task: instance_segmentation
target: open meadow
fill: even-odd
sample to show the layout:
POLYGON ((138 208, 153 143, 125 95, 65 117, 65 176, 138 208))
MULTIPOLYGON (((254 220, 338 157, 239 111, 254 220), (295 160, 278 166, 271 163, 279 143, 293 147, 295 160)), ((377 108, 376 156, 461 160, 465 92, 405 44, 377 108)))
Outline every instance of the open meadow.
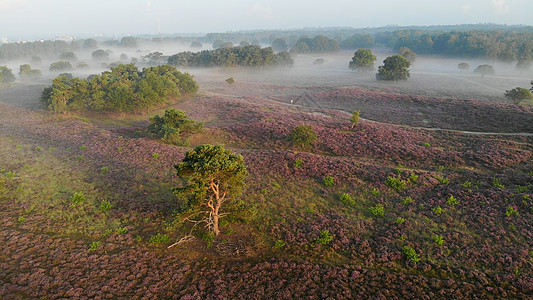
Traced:
MULTIPOLYGON (((515 73, 506 65, 495 65, 496 75, 483 77, 456 69, 460 60, 419 57, 413 65, 410 80, 390 83, 375 80, 375 72, 357 74, 346 67, 353 53, 344 51, 331 55, 297 55, 293 68, 268 70, 217 69, 183 69, 193 74, 200 87, 197 95, 142 113, 77 113, 55 114, 47 110, 39 99, 43 88, 49 86, 52 78, 0 86, 0 299, 104 298, 108 295, 130 299, 289 299, 309 297, 316 299, 397 298, 439 299, 484 298, 527 298, 533 295, 533 113, 531 105, 511 105, 505 100, 504 91, 518 86, 529 87, 533 73, 515 73), (186 151, 200 144, 221 144, 243 156, 248 170, 245 190, 221 221, 221 234, 213 238, 198 228, 188 240, 181 240, 192 228, 175 214, 180 202, 171 190, 181 182, 173 166, 182 160, 186 151), (192 120, 205 122, 203 130, 193 134, 183 146, 165 144, 148 133, 149 118, 170 108, 184 111, 192 120), (287 137, 297 125, 312 125, 317 136, 316 142, 305 150, 290 144, 287 137), (353 110, 361 110, 361 120, 353 125, 350 120, 353 110), (318 58, 324 58, 324 64, 312 64, 318 58), (233 85, 224 81, 233 76, 233 85)), ((377 54, 380 63, 388 53, 377 54)))

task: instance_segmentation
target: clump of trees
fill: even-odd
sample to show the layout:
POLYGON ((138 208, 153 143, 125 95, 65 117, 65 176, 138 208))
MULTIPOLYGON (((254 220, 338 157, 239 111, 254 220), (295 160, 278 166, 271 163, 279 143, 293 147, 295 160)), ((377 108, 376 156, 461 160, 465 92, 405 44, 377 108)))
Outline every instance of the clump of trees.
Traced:
POLYGON ((398 50, 398 54, 402 56, 410 63, 414 63, 416 59, 416 53, 407 47, 402 47, 398 50))
POLYGON ((32 69, 30 65, 28 64, 24 64, 19 66, 19 75, 21 79, 25 80, 29 80, 38 78, 42 76, 42 72, 41 71, 36 69, 32 69))
POLYGON ((147 127, 149 132, 164 140, 165 142, 179 144, 183 144, 187 137, 191 134, 202 129, 203 125, 203 121, 198 123, 189 119, 187 115, 183 112, 175 109, 167 109, 163 116, 156 115, 149 119, 151 124, 147 127))
POLYGON ((0 84, 7 84, 15 81, 16 78, 15 77, 11 69, 6 66, 0 66, 0 84))
POLYGON ((168 63, 175 66, 188 67, 233 67, 237 66, 252 67, 281 66, 292 66, 294 62, 289 53, 285 51, 275 54, 271 47, 263 48, 256 45, 251 45, 242 47, 224 47, 213 50, 204 50, 196 53, 190 52, 183 52, 173 55, 168 58, 168 63))
POLYGON ((185 186, 174 188, 174 194, 182 201, 181 210, 182 214, 187 216, 187 219, 197 224, 201 223, 205 223, 207 229, 215 235, 220 234, 219 222, 220 218, 227 213, 223 213, 223 207, 226 207, 227 202, 237 199, 244 189, 244 182, 247 172, 245 164, 242 156, 231 152, 220 145, 200 145, 191 150, 186 152, 185 157, 180 163, 174 166, 179 177, 185 180, 185 186))
MULTIPOLYGON (((509 99, 513 104, 519 104, 521 101, 526 100, 533 100, 533 95, 531 91, 527 89, 519 87, 516 87, 516 88, 509 90, 508 89, 505 93, 505 97, 509 99)), ((532 84, 533 85, 533 81, 532 84)))
POLYGON ((130 112, 150 108, 167 102, 169 98, 178 99, 184 94, 195 94, 198 90, 198 85, 190 74, 178 72, 175 67, 168 65, 146 68, 141 71, 133 64, 119 64, 118 66, 112 67, 110 71, 106 71, 99 75, 92 75, 87 79, 71 78, 60 76, 54 79, 51 87, 44 89, 41 97, 50 110, 55 112, 84 111, 88 110, 97 111, 109 111, 130 112))
POLYGON ((323 35, 318 35, 312 38, 308 37, 302 37, 298 39, 291 50, 291 52, 300 53, 323 53, 339 51, 340 47, 338 41, 323 35))
POLYGON ((374 61, 378 60, 377 59, 372 53, 373 52, 369 49, 358 49, 354 54, 349 64, 349 68, 352 70, 361 71, 373 71, 374 69, 374 61))
POLYGON ((340 43, 340 47, 343 49, 349 49, 368 48, 372 48, 374 45, 374 39, 371 35, 364 33, 360 34, 356 34, 352 36, 347 38, 340 43))
POLYGON ((286 41, 285 40, 280 38, 277 38, 272 42, 271 47, 272 47, 274 51, 279 52, 288 50, 288 46, 286 41))
POLYGON ((109 52, 101 49, 98 49, 91 53, 93 60, 99 61, 103 61, 108 60, 110 55, 109 52))
POLYGON ((464 62, 458 64, 458 69, 462 71, 465 71, 469 69, 470 67, 470 65, 468 63, 464 62))
POLYGON ((473 72, 476 74, 480 74, 482 78, 483 77, 486 75, 493 75, 495 74, 495 70, 494 69, 491 65, 485 64, 482 65, 479 65, 473 72))
POLYGON ((376 80, 386 80, 391 81, 406 80, 411 76, 408 69, 410 65, 409 61, 401 55, 394 55, 387 58, 383 61, 384 65, 378 67, 378 72, 376 75, 376 80))
POLYGON ((311 125, 300 125, 293 128, 289 134, 288 139, 291 144, 297 147, 301 147, 303 149, 309 148, 317 140, 317 136, 314 129, 311 125))
POLYGON ((56 61, 58 62, 51 63, 49 69, 52 72, 57 72, 73 70, 74 69, 72 65, 71 65, 69 61, 56 61))

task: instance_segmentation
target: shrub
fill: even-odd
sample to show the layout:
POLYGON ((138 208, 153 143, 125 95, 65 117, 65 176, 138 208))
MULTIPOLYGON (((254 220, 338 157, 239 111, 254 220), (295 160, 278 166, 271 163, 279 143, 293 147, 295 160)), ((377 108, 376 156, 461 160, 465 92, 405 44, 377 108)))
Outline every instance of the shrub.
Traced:
POLYGON ((174 109, 166 109, 163 118, 157 115, 149 119, 151 124, 147 127, 149 132, 166 141, 172 143, 178 143, 185 137, 197 131, 201 130, 203 126, 202 122, 198 123, 192 120, 188 119, 188 116, 184 112, 174 109))
POLYGON ((86 200, 86 198, 83 193, 79 192, 81 193, 74 193, 71 200, 73 206, 80 204, 86 200))
POLYGON ((128 232, 128 229, 125 227, 119 227, 114 231, 118 234, 124 234, 128 232))
POLYGON ((436 178, 439 182, 440 183, 446 185, 448 185, 450 181, 449 180, 448 178, 443 177, 439 176, 435 176, 435 180, 436 178))
POLYGON ((435 215, 440 215, 446 211, 446 209, 442 209, 439 205, 438 207, 432 209, 433 213, 437 214, 435 215))
POLYGON ((459 204, 459 200, 458 200, 452 195, 448 198, 446 203, 452 206, 454 206, 458 204, 459 204))
POLYGON ((405 205, 407 205, 413 202, 414 202, 413 198, 409 196, 408 196, 402 200, 402 204, 405 205))
POLYGON ((300 159, 296 159, 293 166, 294 166, 294 168, 298 169, 302 167, 303 163, 304 162, 300 159))
POLYGON ((99 241, 93 241, 90 246, 89 249, 89 251, 96 251, 99 247, 101 244, 101 242, 99 241))
POLYGON ((352 124, 351 128, 352 128, 359 122, 360 118, 360 111, 355 111, 352 113, 351 120, 352 124))
POLYGON ((163 234, 157 233, 157 235, 154 235, 150 237, 149 242, 151 244, 157 245, 164 244, 168 242, 170 238, 169 237, 167 234, 163 234))
POLYGON ((377 217, 383 217, 384 215, 384 206, 381 204, 379 204, 374 207, 371 207, 370 210, 371 214, 377 217))
POLYGON ((281 240, 277 240, 274 245, 275 248, 282 248, 286 246, 285 242, 284 242, 281 240))
POLYGON ((100 204, 99 209, 104 212, 108 211, 114 208, 114 204, 113 206, 108 200, 103 200, 100 204))
POLYGON ((334 178, 330 176, 326 176, 328 177, 324 177, 323 180, 324 185, 330 187, 328 186, 333 186, 334 184, 334 178))
POLYGON ((497 177, 493 177, 492 183, 494 187, 495 187, 499 189, 505 189, 505 187, 500 181, 497 177))
POLYGON ((309 147, 316 141, 317 137, 316 133, 311 125, 299 125, 292 129, 288 136, 288 139, 291 144, 295 146, 300 146, 303 150, 309 147))
POLYGON ((351 206, 355 205, 355 200, 353 200, 351 196, 349 194, 345 193, 343 194, 342 194, 340 198, 341 202, 347 205, 351 206))
POLYGON ((315 241, 317 244, 321 244, 326 245, 330 243, 333 239, 328 230, 323 230, 325 231, 321 231, 319 237, 315 239, 315 241))
POLYGON ((519 216, 517 215, 519 215, 518 211, 514 208, 510 206, 508 206, 506 210, 506 216, 509 217, 513 215, 519 216))
POLYGON ((434 235, 433 238, 434 243, 440 246, 441 246, 445 243, 444 242, 443 236, 439 235, 434 235))
POLYGON ((227 78, 225 81, 229 84, 231 85, 234 84, 235 81, 233 77, 229 77, 231 78, 227 78))
POLYGON ((101 168, 100 171, 101 174, 106 174, 109 170, 110 169, 106 166, 105 166, 101 168))
POLYGON ((463 187, 468 188, 472 188, 473 185, 472 182, 468 181, 465 181, 462 185, 463 187))
POLYGON ((420 257, 419 256, 413 248, 409 246, 405 246, 402 248, 402 252, 406 255, 409 262, 416 263, 420 261, 420 257))
POLYGON ((389 176, 386 181, 385 184, 390 187, 393 188, 398 191, 406 188, 407 184, 404 180, 401 179, 401 175, 396 175, 398 176, 389 176))
POLYGON ((399 217, 395 220, 396 225, 397 224, 403 224, 406 220, 405 218, 399 217))

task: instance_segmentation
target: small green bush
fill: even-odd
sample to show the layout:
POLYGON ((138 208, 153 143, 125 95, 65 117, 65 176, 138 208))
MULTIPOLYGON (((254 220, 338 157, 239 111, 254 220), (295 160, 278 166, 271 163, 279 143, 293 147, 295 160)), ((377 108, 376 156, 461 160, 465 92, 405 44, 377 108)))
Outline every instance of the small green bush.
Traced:
POLYGON ((101 242, 99 241, 93 241, 90 246, 89 249, 89 251, 96 251, 99 247, 101 244, 101 242))
POLYGON ((292 129, 288 136, 289 142, 294 146, 298 146, 304 149, 309 148, 317 140, 317 136, 312 126, 310 125, 299 125, 292 129))
POLYGON ((404 246, 402 249, 403 253, 406 255, 409 262, 416 263, 420 261, 420 257, 419 256, 413 248, 409 246, 404 246))
POLYGON ((284 242, 281 240, 277 240, 274 245, 275 248, 282 248, 286 246, 285 242, 284 242))
POLYGON ((86 200, 86 198, 83 193, 79 192, 81 193, 74 193, 71 200, 73 206, 80 204, 86 200))
POLYGON ((414 202, 413 198, 409 196, 408 196, 402 200, 402 204, 405 205, 407 205, 413 202, 414 202))
POLYGON ((298 169, 302 167, 303 163, 304 162, 300 159, 296 159, 293 166, 294 166, 294 168, 298 169))
POLYGON ((319 237, 315 239, 315 241, 317 244, 321 244, 326 245, 330 243, 333 239, 328 230, 321 231, 319 237))
POLYGON ((355 199, 354 201, 350 195, 351 194, 343 193, 340 198, 341 202, 349 206, 351 206, 355 205, 355 199))
POLYGON ((468 188, 472 188, 473 185, 472 182, 468 181, 465 181, 462 185, 463 187, 468 188))
POLYGON ((153 158, 157 159, 161 156, 157 153, 153 153, 152 156, 153 158))
POLYGON ((104 212, 108 211, 114 208, 114 204, 113 206, 108 200, 103 200, 100 204, 99 209, 104 212))
POLYGON ((493 177, 493 178, 492 182, 494 187, 500 189, 505 189, 505 187, 500 181, 497 177, 493 177))
POLYGON ((446 209, 442 209, 439 205, 438 207, 432 209, 433 213, 437 214, 435 215, 440 215, 446 211, 446 209))
POLYGON ((401 179, 401 175, 396 175, 398 176, 389 176, 386 181, 385 184, 390 187, 395 189, 396 190, 402 190, 406 188, 407 187, 407 183, 405 181, 401 179))
POLYGON ((384 215, 384 206, 381 204, 379 204, 374 207, 371 207, 370 210, 371 214, 377 217, 383 217, 384 215))
POLYGON ((405 218, 399 217, 395 220, 396 225, 397 224, 403 224, 406 220, 405 218))
POLYGON ((514 215, 518 216, 519 214, 517 210, 510 206, 508 206, 506 210, 506 216, 509 217, 513 215, 514 215))
POLYGON ((446 185, 448 185, 450 182, 448 178, 443 177, 439 176, 435 176, 435 180, 436 178, 439 182, 440 183, 446 185))
POLYGON ((440 246, 441 246, 445 243, 444 242, 443 236, 439 235, 434 235, 433 238, 434 243, 440 246))
POLYGON ((458 200, 452 195, 448 198, 446 203, 452 206, 454 206, 458 204, 459 204, 459 200, 458 200))
POLYGON ((334 178, 330 176, 326 177, 324 177, 323 180, 324 185, 330 187, 328 186, 333 186, 334 184, 334 178))
POLYGON ((114 231, 118 234, 124 234, 128 232, 128 229, 125 227, 119 227, 114 231))
POLYGON ((164 244, 168 242, 170 238, 169 237, 167 234, 163 234, 157 233, 157 235, 154 235, 150 237, 149 242, 151 244, 157 245, 164 244))
POLYGON ((105 174, 109 171, 109 168, 106 166, 105 166, 100 169, 100 173, 104 175, 105 174))

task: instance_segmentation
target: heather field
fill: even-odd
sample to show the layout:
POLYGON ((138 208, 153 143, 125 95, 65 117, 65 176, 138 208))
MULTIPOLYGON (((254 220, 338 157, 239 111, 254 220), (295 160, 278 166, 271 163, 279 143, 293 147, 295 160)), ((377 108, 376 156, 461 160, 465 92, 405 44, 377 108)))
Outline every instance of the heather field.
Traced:
MULTIPOLYGON (((350 80, 364 76, 349 73, 316 85, 317 71, 297 78, 299 59, 294 70, 281 74, 257 75, 231 70, 193 70, 201 89, 198 95, 143 114, 52 114, 39 103, 39 95, 46 82, 0 86, 0 299, 230 299, 337 299, 376 298, 469 299, 533 298, 533 110, 528 106, 511 105, 498 100, 497 92, 478 93, 479 84, 469 92, 467 83, 454 89, 444 87, 426 92, 411 82, 380 85, 350 80), (180 182, 173 167, 192 146, 219 143, 242 155, 249 170, 243 195, 228 209, 229 215, 222 219, 221 234, 213 239, 197 229, 191 239, 172 245, 190 232, 191 226, 175 215, 180 202, 171 190, 180 182), (191 136, 186 147, 165 144, 147 133, 148 118, 170 107, 184 111, 194 120, 204 122, 204 130, 191 136), (298 125, 312 125, 318 140, 308 149, 295 148, 288 141, 289 132, 298 125), (350 115, 355 110, 361 110, 361 121, 351 128, 350 115), (232 75, 237 80, 232 86, 223 81, 232 75)), ((413 74, 413 81, 422 82, 424 76, 413 74)), ((327 72, 328 63, 335 65, 335 56, 322 68, 327 72)), ((441 75, 455 81, 457 76, 441 75)))

